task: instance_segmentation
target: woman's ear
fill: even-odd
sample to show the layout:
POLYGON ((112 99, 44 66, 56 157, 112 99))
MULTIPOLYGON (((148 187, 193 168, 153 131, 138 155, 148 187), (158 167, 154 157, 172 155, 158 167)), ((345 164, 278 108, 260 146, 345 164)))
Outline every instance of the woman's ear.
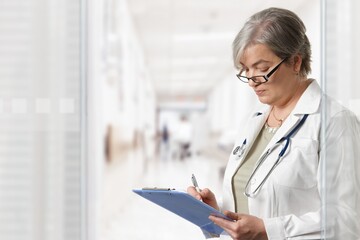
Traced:
POLYGON ((301 55, 297 54, 299 55, 295 55, 294 58, 294 64, 293 68, 294 72, 299 73, 301 69, 302 59, 301 55))

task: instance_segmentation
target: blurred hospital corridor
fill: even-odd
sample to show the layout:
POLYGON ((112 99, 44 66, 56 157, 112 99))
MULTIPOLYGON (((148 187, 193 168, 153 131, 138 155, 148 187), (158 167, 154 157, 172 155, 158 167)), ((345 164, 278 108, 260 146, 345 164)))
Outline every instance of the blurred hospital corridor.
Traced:
POLYGON ((195 174, 201 186, 210 188, 220 196, 222 180, 225 165, 231 148, 231 141, 219 141, 219 136, 209 132, 206 127, 208 125, 205 113, 196 111, 186 114, 181 111, 172 111, 164 110, 159 115, 159 131, 152 137, 144 137, 128 149, 114 149, 114 146, 109 149, 109 158, 104 170, 104 176, 102 198, 102 228, 101 235, 106 239, 117 239, 121 237, 128 239, 143 239, 148 233, 151 239, 177 239, 202 238, 202 233, 200 229, 191 223, 160 207, 136 195, 132 190, 146 187, 173 188, 182 191, 192 184, 190 175, 195 174), (141 231, 134 231, 133 226, 141 226, 141 231))
POLYGON ((135 194, 131 190, 146 187, 163 187, 184 190, 192 184, 190 175, 195 174, 201 189, 207 187, 213 190, 221 202, 223 173, 234 144, 237 130, 243 127, 248 115, 259 102, 251 87, 237 79, 232 56, 232 42, 240 28, 251 14, 268 7, 287 8, 295 12, 304 20, 312 47, 312 77, 326 89, 326 93, 340 100, 343 104, 360 116, 360 82, 356 78, 360 64, 360 34, 358 30, 360 1, 352 0, 291 0, 256 1, 252 0, 182 0, 62 0, 0 0, 0 234, 0 240, 191 240, 205 239, 202 232, 193 224, 135 194))
POLYGON ((221 176, 225 162, 224 159, 217 158, 221 153, 216 153, 209 151, 209 153, 188 157, 182 160, 176 158, 162 159, 160 158, 150 159, 146 164, 141 152, 132 152, 123 157, 115 158, 106 168, 104 174, 103 203, 102 239, 130 239, 134 240, 139 239, 180 239, 203 239, 201 230, 191 223, 164 209, 140 197, 131 191, 132 189, 146 187, 159 187, 174 188, 180 190, 184 190, 191 185, 191 175, 195 174, 201 186, 211 188, 217 193, 221 193, 221 176))

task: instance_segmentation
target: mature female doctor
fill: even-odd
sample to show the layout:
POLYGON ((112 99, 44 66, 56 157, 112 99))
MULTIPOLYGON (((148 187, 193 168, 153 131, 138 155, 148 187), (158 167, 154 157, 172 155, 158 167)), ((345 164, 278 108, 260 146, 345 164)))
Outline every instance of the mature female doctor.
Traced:
MULTIPOLYGON (((239 69, 237 77, 251 87, 261 103, 259 108, 250 116, 246 125, 241 128, 225 172, 223 204, 221 210, 235 221, 230 221, 213 216, 209 218, 225 230, 224 235, 233 239, 360 239, 360 179, 358 175, 360 171, 360 133, 359 121, 352 113, 321 93, 319 86, 315 80, 306 78, 310 68, 311 49, 304 24, 295 13, 284 9, 270 8, 251 16, 233 41, 233 54, 235 66, 239 69)), ((198 193, 193 187, 188 187, 188 193, 219 210, 220 208, 213 193, 207 187, 198 193)))

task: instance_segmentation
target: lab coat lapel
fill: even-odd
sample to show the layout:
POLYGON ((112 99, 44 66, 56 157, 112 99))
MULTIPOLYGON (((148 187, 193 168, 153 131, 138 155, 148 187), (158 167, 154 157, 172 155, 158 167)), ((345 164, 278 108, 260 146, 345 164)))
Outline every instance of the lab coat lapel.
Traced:
POLYGON ((258 116, 253 117, 249 127, 249 131, 247 136, 248 146, 246 152, 247 153, 250 149, 255 140, 263 126, 268 116, 268 114, 267 112, 263 113, 262 112, 260 116, 260 111, 258 116))
POLYGON ((254 114, 249 123, 248 128, 247 137, 246 135, 247 142, 245 151, 243 156, 240 162, 241 165, 251 148, 256 138, 263 127, 263 126, 265 123, 267 118, 270 111, 270 107, 266 109, 258 112, 254 114))
POLYGON ((266 111, 261 111, 254 113, 247 125, 246 127, 247 129, 245 137, 246 141, 246 144, 244 153, 242 154, 241 158, 236 161, 231 162, 228 166, 229 173, 231 177, 234 176, 237 170, 241 165, 246 157, 258 134, 263 126, 266 120, 269 113, 268 109, 264 110, 266 111))

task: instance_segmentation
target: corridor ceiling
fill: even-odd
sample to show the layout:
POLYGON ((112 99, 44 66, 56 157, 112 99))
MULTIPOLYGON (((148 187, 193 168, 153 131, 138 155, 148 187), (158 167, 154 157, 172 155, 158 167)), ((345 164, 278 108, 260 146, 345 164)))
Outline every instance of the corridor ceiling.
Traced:
POLYGON ((204 99, 217 83, 225 78, 233 76, 235 81, 237 80, 235 76, 236 72, 232 62, 231 44, 236 34, 246 19, 253 13, 262 9, 273 6, 287 8, 296 12, 300 15, 314 1, 302 0, 183 0, 128 0, 128 6, 133 19, 134 27, 142 45, 149 74, 153 82, 157 97, 161 101, 173 101, 177 99, 204 99))

